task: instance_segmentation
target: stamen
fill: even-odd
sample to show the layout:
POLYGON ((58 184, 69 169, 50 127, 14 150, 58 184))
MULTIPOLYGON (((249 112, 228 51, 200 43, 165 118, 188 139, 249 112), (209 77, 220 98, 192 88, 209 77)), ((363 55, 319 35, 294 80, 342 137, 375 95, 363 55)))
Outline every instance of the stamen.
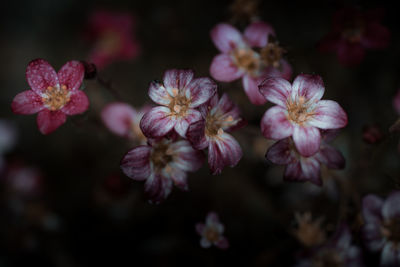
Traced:
POLYGON ((221 128, 219 128, 217 132, 217 135, 222 135, 224 132, 225 131, 221 128))
POLYGON ((179 89, 173 88, 172 91, 173 96, 176 97, 177 96, 179 91, 177 90, 179 89))
POLYGON ((173 108, 176 113, 179 113, 181 110, 182 109, 180 105, 174 105, 174 107, 173 108))

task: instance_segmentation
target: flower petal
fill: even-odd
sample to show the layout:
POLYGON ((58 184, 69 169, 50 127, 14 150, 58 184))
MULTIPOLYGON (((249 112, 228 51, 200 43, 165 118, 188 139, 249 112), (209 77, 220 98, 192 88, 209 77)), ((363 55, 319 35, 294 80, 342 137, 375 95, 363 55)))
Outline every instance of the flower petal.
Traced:
POLYGON ((311 102, 315 102, 319 101, 322 97, 324 93, 325 88, 321 77, 317 75, 301 74, 296 77, 293 83, 292 88, 292 100, 297 99, 300 97, 298 96, 303 96, 308 100, 311 102))
POLYGON ((194 109, 188 109, 185 116, 186 117, 178 118, 174 127, 175 130, 180 136, 185 138, 186 137, 186 133, 188 129, 189 125, 200 120, 202 117, 200 112, 194 109))
POLYGON ((172 180, 161 175, 153 174, 146 180, 145 185, 145 194, 146 196, 150 201, 152 203, 158 204, 165 200, 168 197, 172 190, 173 184, 172 180))
POLYGON ((375 221, 373 222, 365 222, 365 223, 362 228, 362 236, 365 241, 365 244, 370 251, 380 251, 383 247, 386 241, 386 239, 382 234, 382 226, 380 221, 375 221))
POLYGON ((150 85, 148 93, 149 96, 155 103, 166 106, 170 103, 172 98, 166 89, 163 84, 162 84, 158 82, 154 81, 150 83, 150 85))
POLYGON ((293 140, 297 149, 301 155, 305 157, 309 157, 313 155, 319 150, 320 146, 321 137, 320 132, 317 128, 310 126, 311 127, 297 125, 294 127, 293 134, 293 140))
POLYGON ((175 155, 174 160, 175 165, 182 170, 187 171, 193 172, 198 170, 202 165, 204 161, 204 156, 202 152, 197 150, 194 150, 190 144, 187 140, 180 140, 170 145, 169 149, 172 150, 175 155))
POLYGON ((263 116, 261 123, 261 129, 263 136, 269 139, 279 140, 291 136, 293 133, 293 128, 292 123, 288 120, 286 116, 285 111, 282 107, 278 106, 274 106, 267 110, 263 116))
POLYGON ((269 148, 266 154, 266 158, 270 161, 275 164, 284 165, 286 165, 292 162, 296 161, 296 157, 293 154, 291 150, 290 143, 291 142, 289 138, 288 138, 283 139, 278 141, 270 147, 269 148))
POLYGON ((242 35, 237 29, 230 25, 228 24, 223 23, 216 25, 211 31, 211 38, 217 48, 222 52, 227 53, 231 51, 237 47, 243 45, 244 41, 242 35))
POLYGON ((165 135, 171 131, 177 122, 170 116, 170 112, 169 108, 162 106, 153 108, 143 116, 140 122, 140 127, 144 135, 148 137, 161 137, 165 135))
POLYGON ((227 239, 228 238, 222 237, 214 244, 219 248, 222 249, 228 249, 229 247, 229 243, 227 239))
POLYGON ((143 146, 138 146, 130 150, 123 158, 121 162, 120 166, 125 175, 133 179, 138 181, 142 181, 148 178, 151 174, 150 161, 150 157, 152 149, 150 146, 141 145, 143 146))
POLYGON ((365 48, 359 43, 351 43, 343 41, 338 44, 337 53, 339 61, 342 65, 349 66, 353 66, 357 65, 361 63, 365 56, 365 48))
POLYGON ((386 242, 385 246, 384 246, 381 254, 380 265, 381 266, 383 267, 398 266, 398 261, 397 259, 399 252, 398 248, 391 242, 386 242))
POLYGON ((320 164, 315 158, 311 157, 309 158, 301 158, 300 163, 301 161, 302 174, 304 178, 304 179, 308 180, 316 185, 320 186, 322 185, 322 181, 320 177, 320 164))
POLYGON ((278 67, 279 72, 280 70, 281 76, 281 77, 287 80, 291 80, 291 79, 293 72, 292 66, 290 64, 287 60, 283 59, 281 59, 280 62, 280 67, 278 67))
POLYGON ((40 132, 45 135, 49 134, 55 130, 60 126, 65 123, 66 119, 66 114, 61 111, 51 111, 47 109, 44 109, 38 113, 37 120, 37 124, 40 132))
POLYGON ((242 77, 244 72, 237 67, 232 60, 231 56, 227 54, 219 54, 213 58, 213 60, 210 66, 210 73, 211 77, 218 81, 225 82, 231 82, 241 77, 242 77))
POLYGON ((120 136, 127 137, 131 130, 133 119, 137 114, 135 110, 129 105, 125 103, 119 102, 115 102, 107 105, 101 112, 101 117, 103 122, 109 130, 115 134, 120 136))
POLYGON ((261 48, 266 46, 268 42, 268 36, 271 35, 275 36, 275 34, 274 30, 271 25, 268 24, 260 21, 258 22, 254 22, 247 27, 244 32, 244 36, 248 42, 248 44, 252 47, 256 47, 261 48))
POLYGON ((242 82, 245 92, 247 95, 252 104, 257 105, 261 105, 267 102, 265 98, 260 92, 258 86, 262 81, 263 79, 262 77, 258 78, 254 78, 248 75, 244 75, 246 76, 243 76, 242 82))
POLYGON ((393 99, 393 106, 395 110, 397 113, 397 115, 400 115, 400 90, 398 90, 394 98, 393 99))
POLYGON ((388 220, 395 218, 400 218, 400 191, 396 191, 396 192, 390 194, 386 199, 383 205, 382 210, 383 219, 388 220))
POLYGON ((208 147, 209 143, 205 135, 205 120, 200 120, 196 122, 191 124, 188 129, 186 135, 187 138, 194 148, 198 150, 202 150, 208 147))
POLYGON ((212 243, 207 239, 208 238, 202 237, 200 241, 200 246, 204 248, 208 248, 211 247, 212 243))
POLYGON ((70 97, 70 101, 61 109, 65 114, 69 115, 73 115, 80 114, 84 112, 88 109, 89 105, 89 101, 87 96, 84 92, 80 90, 76 90, 71 93, 70 97))
POLYGON ((190 107, 193 108, 197 107, 211 99, 212 96, 214 96, 217 90, 217 86, 215 82, 209 78, 196 78, 187 86, 185 90, 185 94, 187 95, 191 102, 190 103, 190 107))
POLYGON ((286 80, 282 78, 268 78, 262 82, 259 86, 260 93, 265 97, 265 99, 277 105, 284 107, 286 107, 286 103, 292 89, 292 87, 290 83, 286 80))
POLYGON ((380 198, 374 195, 370 194, 370 195, 365 196, 362 201, 362 214, 366 223, 375 222, 380 222, 382 219, 381 210, 383 206, 384 201, 380 198))
POLYGON ((12 111, 17 114, 22 114, 27 115, 36 113, 40 111, 44 108, 41 97, 36 93, 32 90, 29 90, 22 92, 15 96, 11 105, 12 111))
POLYGON ((209 226, 215 226, 213 225, 218 224, 220 223, 218 214, 216 212, 212 211, 208 213, 206 217, 206 225, 209 226))
POLYGON ((335 169, 343 169, 345 166, 345 160, 341 152, 334 148, 329 145, 322 145, 320 149, 315 156, 322 164, 325 164, 328 168, 335 169))
POLYGON ((59 82, 58 79, 57 74, 53 68, 46 60, 41 59, 37 59, 30 62, 26 70, 26 78, 29 85, 33 91, 40 95, 43 92, 50 86, 53 87, 59 86, 59 82))
POLYGON ((308 122, 309 125, 322 129, 332 129, 341 128, 347 125, 347 114, 337 102, 330 100, 319 100, 316 107, 314 110, 314 114, 308 122))
POLYGON ((163 78, 163 82, 165 87, 169 89, 179 89, 177 90, 183 89, 190 84, 193 78, 194 74, 192 70, 186 70, 170 69, 165 72, 163 78))
POLYGON ((178 167, 173 164, 170 164, 171 168, 170 176, 175 185, 180 189, 184 191, 188 191, 189 190, 187 180, 187 174, 178 167))
POLYGON ((378 22, 370 22, 372 23, 368 23, 365 32, 361 41, 361 42, 366 48, 375 49, 381 49, 386 48, 389 44, 391 34, 389 30, 378 22))
POLYGON ((240 146, 236 140, 230 135, 226 133, 221 133, 223 134, 217 136, 215 139, 211 140, 209 144, 208 159, 209 166, 211 171, 213 175, 221 173, 222 169, 226 166, 234 167, 240 160, 242 156, 242 151, 240 146))
POLYGON ((82 83, 84 77, 85 71, 84 67, 82 63, 78 61, 69 61, 61 67, 57 74, 59 81, 59 82, 61 86, 63 85, 67 86, 68 90, 73 90, 71 91, 77 90, 79 89, 82 83))

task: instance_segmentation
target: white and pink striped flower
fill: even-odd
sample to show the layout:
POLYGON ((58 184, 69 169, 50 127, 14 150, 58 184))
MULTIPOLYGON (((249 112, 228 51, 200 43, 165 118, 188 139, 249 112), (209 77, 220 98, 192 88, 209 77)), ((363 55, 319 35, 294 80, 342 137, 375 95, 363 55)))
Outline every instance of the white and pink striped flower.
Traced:
POLYGON ((196 230, 198 234, 202 237, 200 241, 200 245, 204 248, 208 248, 214 245, 221 249, 226 249, 229 247, 229 243, 227 239, 223 235, 224 230, 224 226, 219 220, 218 215, 214 212, 209 212, 206 218, 205 224, 201 223, 196 224, 196 230))
POLYGON ((213 58, 210 68, 210 74, 215 80, 225 82, 231 82, 237 79, 242 78, 243 87, 248 97, 253 104, 260 105, 266 102, 265 98, 261 95, 258 89, 258 85, 267 77, 281 77, 286 79, 290 79, 292 74, 292 69, 288 62, 282 58, 285 51, 275 42, 271 40, 271 36, 275 36, 274 30, 269 24, 262 22, 254 22, 246 28, 243 34, 231 25, 223 23, 216 25, 211 31, 211 38, 215 45, 221 53, 213 58))
POLYGON ((174 69, 165 71, 163 83, 154 81, 150 84, 149 93, 150 98, 160 106, 155 107, 145 114, 140 122, 140 126, 145 136, 155 138, 164 136, 173 130, 181 136, 185 137, 188 128, 190 124, 201 119, 201 114, 196 108, 208 101, 216 92, 217 86, 210 78, 193 78, 194 74, 192 70, 176 70, 174 69))
POLYGON ((308 158, 299 153, 295 146, 292 138, 288 138, 280 140, 270 147, 267 152, 266 157, 268 160, 275 164, 282 165, 286 165, 284 176, 284 180, 289 181, 305 182, 308 181, 319 186, 322 186, 322 180, 320 176, 320 171, 322 163, 331 169, 343 169, 345 166, 345 160, 342 153, 327 143, 333 136, 332 131, 328 131, 323 134, 323 141, 320 146, 318 152, 308 158))
POLYGON ((131 105, 121 102, 114 102, 109 104, 104 107, 101 113, 101 117, 103 122, 110 131, 119 136, 134 140, 140 143, 145 144, 147 139, 143 134, 140 128, 140 121, 145 113, 152 108, 149 106, 144 106, 138 110, 134 109, 131 105))
POLYGON ((204 160, 202 151, 194 150, 188 141, 163 138, 161 139, 150 139, 147 145, 138 146, 129 151, 123 158, 121 162, 121 170, 129 177, 138 181, 145 181, 145 190, 148 198, 154 203, 158 203, 166 199, 170 193, 174 184, 182 190, 188 190, 187 177, 186 172, 192 172, 198 170, 201 166, 204 160))
POLYGON ((347 116, 345 112, 337 102, 329 100, 321 100, 324 93, 324 85, 320 76, 303 74, 296 77, 292 85, 287 80, 280 78, 271 78, 267 79, 259 86, 261 94, 269 101, 277 105, 267 110, 264 115, 261 122, 261 129, 264 136, 269 139, 280 140, 292 136, 295 146, 302 156, 307 157, 311 156, 319 150, 321 139, 320 129, 337 129, 346 126, 347 122, 347 116))
POLYGON ((227 94, 224 94, 219 100, 217 93, 209 102, 199 107, 199 110, 203 119, 190 125, 187 134, 187 138, 192 144, 194 148, 200 150, 208 148, 208 161, 212 174, 219 174, 225 166, 233 167, 238 163, 242 156, 242 149, 236 140, 228 132, 244 125, 245 121, 239 116, 239 109, 229 98, 227 94))

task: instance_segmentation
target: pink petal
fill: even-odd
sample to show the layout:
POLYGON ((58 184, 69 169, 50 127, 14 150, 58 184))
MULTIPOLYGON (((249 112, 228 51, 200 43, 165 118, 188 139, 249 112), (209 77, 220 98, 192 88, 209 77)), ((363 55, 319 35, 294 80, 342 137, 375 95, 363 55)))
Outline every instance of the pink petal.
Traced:
POLYGON ((204 156, 202 152, 197 150, 193 149, 189 142, 186 140, 180 140, 170 145, 169 149, 173 151, 175 155, 174 162, 175 165, 182 170, 187 171, 193 172, 198 170, 202 165, 204 161, 204 156))
POLYGON ((325 164, 328 168, 337 169, 343 169, 345 166, 345 160, 341 152, 334 148, 328 145, 324 145, 323 147, 322 145, 319 151, 315 157, 323 164, 325 164))
POLYGON ((291 79, 293 72, 292 66, 289 64, 287 60, 283 59, 281 59, 280 62, 280 67, 279 69, 281 73, 281 77, 287 80, 291 80, 291 79))
POLYGON ((304 178, 317 185, 320 186, 322 185, 322 181, 320 177, 320 164, 315 158, 311 157, 309 158, 301 158, 301 165, 302 171, 304 178))
POLYGON ((398 115, 400 115, 400 90, 398 90, 393 100, 393 106, 398 115))
POLYGON ((212 226, 216 224, 219 224, 220 220, 219 222, 219 217, 217 213, 212 211, 208 213, 206 217, 206 225, 208 226, 212 226))
POLYGON ((196 232, 200 235, 202 235, 205 228, 205 225, 202 223, 197 223, 195 226, 196 232))
POLYGON ((215 56, 210 66, 210 74, 215 80, 223 82, 231 82, 243 76, 243 71, 238 68, 233 62, 231 56, 227 54, 220 54, 216 56, 215 56))
POLYGON ((183 171, 172 164, 171 165, 171 171, 170 176, 176 186, 180 189, 184 191, 188 191, 189 190, 187 180, 187 176, 186 172, 183 171))
POLYGON ((278 141, 269 148, 266 155, 266 158, 270 161, 275 164, 284 165, 286 165, 292 162, 296 161, 296 157, 292 154, 291 147, 291 142, 289 138, 286 138, 278 141))
POLYGON ((40 95, 44 91, 50 86, 55 87, 59 85, 57 74, 51 65, 46 61, 42 59, 37 59, 30 62, 26 70, 26 78, 29 85, 33 91, 40 95))
POLYGON ((170 116, 170 112, 169 108, 162 106, 153 108, 143 116, 140 122, 140 127, 144 135, 148 137, 161 137, 165 135, 171 131, 175 127, 176 121, 170 116))
POLYGON ((164 74, 163 81, 164 85, 166 88, 175 89, 183 89, 190 84, 192 80, 194 75, 193 71, 189 70, 184 70, 170 69, 172 70, 167 70, 164 74))
POLYGON ((79 114, 84 112, 88 109, 89 105, 89 101, 87 96, 84 92, 80 90, 76 90, 71 93, 70 97, 70 101, 61 109, 65 114, 70 115, 74 115, 79 114))
POLYGON ((244 32, 244 36, 248 42, 248 44, 252 47, 256 47, 261 48, 266 46, 268 42, 268 36, 271 35, 275 36, 275 33, 273 28, 269 24, 259 21, 261 22, 254 22, 246 28, 244 32))
POLYGON ((280 140, 290 136, 293 134, 293 127, 291 122, 287 119, 285 111, 282 107, 278 106, 273 106, 265 112, 261 121, 261 130, 263 135, 268 139, 280 140))
POLYGON ((313 155, 319 150, 320 146, 321 137, 320 132, 317 128, 310 126, 311 127, 297 125, 294 127, 293 134, 293 140, 298 151, 301 155, 305 157, 309 157, 313 155))
POLYGON ((391 34, 389 30, 378 22, 372 22, 367 25, 367 26, 363 37, 361 41, 363 45, 367 48, 374 49, 381 49, 386 48, 389 44, 391 34))
POLYGON ((204 237, 202 238, 201 238, 200 242, 200 246, 204 248, 208 248, 211 247, 212 243, 207 239, 204 237))
POLYGON ((38 113, 37 120, 37 124, 40 132, 45 135, 49 134, 55 130, 60 126, 65 123, 66 119, 66 117, 65 113, 59 110, 60 111, 51 111, 47 109, 44 109, 38 113))
POLYGON ((248 75, 244 75, 242 80, 243 86, 246 93, 250 101, 255 105, 261 105, 265 103, 266 103, 266 99, 264 97, 260 92, 258 87, 261 82, 262 82, 263 78, 254 78, 248 75))
POLYGON ((339 60, 340 63, 346 66, 353 66, 357 65, 361 63, 365 56, 365 48, 359 43, 351 43, 343 41, 339 43, 337 53, 339 60))
POLYGON ((172 180, 161 175, 155 174, 153 174, 146 180, 145 185, 145 194, 147 198, 149 198, 151 203, 159 204, 163 201, 168 197, 172 190, 173 184, 172 180))
POLYGON ((380 198, 374 195, 370 194, 370 195, 365 196, 362 201, 362 214, 366 223, 370 223, 379 222, 382 220, 381 211, 384 201, 380 198))
POLYGON ((202 150, 208 147, 209 142, 206 137, 205 134, 205 120, 198 120, 200 121, 191 124, 188 129, 186 135, 187 138, 194 148, 198 150, 202 150))
POLYGON ((61 86, 63 85, 67 86, 67 89, 72 91, 77 90, 79 89, 82 83, 84 76, 85 72, 84 67, 82 63, 78 61, 69 61, 61 67, 57 74, 58 76, 59 82, 61 86))
POLYGON ((208 160, 209 165, 211 171, 213 175, 221 173, 222 169, 226 166, 234 167, 240 160, 242 156, 242 151, 240 146, 236 140, 229 134, 223 133, 209 143, 208 160))
POLYGON ((265 97, 265 99, 273 103, 283 107, 286 108, 286 103, 292 89, 292 87, 290 83, 286 80, 282 78, 268 78, 262 82, 259 86, 260 93, 265 97))
POLYGON ((301 74, 296 77, 293 83, 292 88, 292 100, 297 99, 300 97, 298 96, 303 96, 308 100, 312 102, 316 102, 321 99, 324 93, 324 85, 321 77, 317 75, 315 75, 301 74))
POLYGON ((171 99, 171 97, 168 92, 165 88, 163 84, 154 81, 150 83, 149 92, 148 91, 149 96, 155 103, 166 106, 170 103, 171 99))
POLYGON ((219 241, 215 243, 216 246, 221 249, 227 249, 229 248, 229 244, 228 240, 224 237, 221 237, 219 241))
POLYGON ((151 175, 150 162, 150 157, 152 149, 150 146, 146 146, 142 145, 143 146, 138 146, 130 150, 123 158, 121 162, 120 166, 125 175, 133 179, 138 181, 142 181, 146 179, 151 175))
POLYGON ((191 104, 190 102, 190 107, 193 108, 197 107, 211 99, 212 96, 214 96, 217 90, 217 86, 216 83, 209 78, 196 78, 187 86, 185 90, 185 94, 190 96, 191 104))
POLYGON ((380 262, 380 266, 385 267, 390 267, 390 266, 394 267, 399 265, 398 262, 399 262, 398 257, 399 253, 399 249, 397 245, 395 243, 391 242, 386 242, 382 250, 381 255, 380 262))
POLYGON ((330 100, 322 100, 318 102, 314 112, 315 113, 312 117, 308 122, 309 125, 322 129, 332 129, 341 128, 347 125, 347 116, 345 112, 337 102, 330 100))
POLYGON ((27 90, 27 91, 22 92, 15 96, 11 105, 12 111, 17 114, 22 114, 27 115, 36 113, 40 111, 44 108, 41 97, 38 94, 31 90, 27 90))
POLYGON ((136 111, 129 105, 125 103, 119 102, 115 102, 107 105, 101 112, 101 117, 103 122, 110 131, 117 135, 127 137, 131 130, 133 119, 136 115, 136 111))
POLYGON ((221 52, 226 53, 227 53, 234 49, 238 46, 244 44, 244 39, 243 41, 242 35, 237 29, 230 25, 228 24, 223 23, 216 25, 211 31, 211 38, 215 45, 221 52))
POLYGON ((186 133, 188 129, 189 125, 195 122, 200 120, 202 117, 200 112, 194 109, 188 109, 184 118, 178 118, 174 127, 175 130, 180 136, 185 138, 186 137, 186 133))
POLYGON ((386 199, 383 205, 382 210, 382 214, 385 220, 388 220, 400 217, 400 191, 394 191, 396 192, 390 194, 386 199))

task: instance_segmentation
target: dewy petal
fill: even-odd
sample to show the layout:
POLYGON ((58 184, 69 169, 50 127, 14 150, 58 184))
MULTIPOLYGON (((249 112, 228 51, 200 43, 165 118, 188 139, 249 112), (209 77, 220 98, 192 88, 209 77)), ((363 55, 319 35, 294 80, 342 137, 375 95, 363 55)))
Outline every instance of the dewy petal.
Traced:
POLYGON ((115 102, 107 105, 101 112, 101 117, 103 122, 109 130, 115 134, 120 136, 127 137, 130 133, 133 121, 137 113, 131 106, 125 103, 119 102, 115 102))
POLYGON ((185 94, 190 96, 190 107, 193 108, 200 106, 200 105, 206 103, 213 96, 214 96, 217 90, 217 86, 215 82, 209 78, 196 78, 187 86, 185 90, 185 94))
POLYGON ((275 36, 275 33, 273 27, 268 24, 264 22, 258 21, 260 22, 254 22, 247 27, 244 32, 244 36, 251 47, 256 47, 261 48, 266 46, 268 42, 268 36, 271 35, 275 36))
POLYGON ((286 165, 294 161, 295 159, 292 153, 291 154, 290 141, 289 137, 278 141, 269 148, 266 154, 266 158, 270 161, 275 164, 284 165, 286 165))
POLYGON ((230 52, 238 46, 244 44, 244 41, 242 35, 237 29, 230 25, 228 24, 223 23, 216 25, 211 31, 211 38, 215 45, 221 52, 226 53, 230 52))
POLYGON ((262 81, 262 78, 254 78, 249 75, 244 75, 242 81, 242 82, 245 92, 247 95, 252 104, 257 105, 261 105, 265 103, 266 103, 266 99, 264 97, 260 92, 258 86, 262 81))
POLYGON ((61 68, 57 73, 60 85, 66 85, 69 91, 70 90, 78 90, 80 87, 82 83, 84 77, 85 71, 84 67, 82 63, 78 61, 69 61, 61 67, 61 68))
POLYGON ((168 70, 164 73, 163 80, 164 85, 166 88, 175 89, 182 89, 189 85, 191 82, 193 78, 194 74, 192 70, 184 70, 170 69, 172 70, 168 70))
POLYGON ((228 238, 222 237, 221 236, 220 240, 218 240, 215 244, 218 248, 223 249, 228 249, 229 247, 229 243, 227 239, 228 238))
POLYGON ((285 111, 282 107, 278 106, 274 106, 267 110, 263 116, 261 123, 261 130, 263 135, 268 139, 280 140, 290 136, 293 134, 293 128, 292 123, 288 120, 286 116, 285 111))
POLYGON ((317 75, 301 74, 296 77, 293 83, 292 88, 292 99, 294 100, 299 98, 299 96, 303 96, 308 100, 312 102, 316 102, 320 100, 322 97, 324 93, 325 88, 321 77, 317 75))
POLYGON ((330 100, 319 100, 316 107, 314 110, 314 113, 312 117, 308 122, 309 125, 322 129, 332 129, 341 128, 347 125, 347 114, 337 102, 330 100))
POLYGON ((302 172, 305 179, 308 180, 316 185, 320 186, 322 185, 322 181, 320 177, 320 164, 315 158, 311 157, 307 158, 301 158, 300 162, 301 164, 302 172))
POLYGON ((346 66, 353 66, 357 65, 361 63, 365 56, 365 48, 359 43, 353 43, 345 42, 343 41, 338 44, 337 52, 338 58, 340 63, 346 66))
POLYGON ((310 126, 311 127, 297 125, 294 127, 293 134, 293 140, 297 149, 301 155, 305 157, 309 157, 313 155, 318 151, 320 147, 321 137, 320 132, 317 128, 310 126))
POLYGON ((55 130, 60 126, 65 123, 66 119, 66 114, 61 111, 51 111, 47 109, 44 109, 38 113, 37 120, 37 125, 39 129, 39 131, 43 134, 49 134, 55 130))
POLYGON ((267 78, 259 85, 259 89, 261 94, 265 97, 265 99, 277 105, 284 107, 286 107, 286 103, 292 89, 292 87, 290 83, 286 80, 282 78, 267 78))
POLYGON ((398 266, 398 257, 399 249, 391 242, 387 242, 383 248, 382 252, 381 253, 380 266, 384 267, 397 266, 398 266))
POLYGON ((204 119, 191 124, 188 129, 186 135, 187 138, 194 148, 200 150, 204 149, 208 147, 209 143, 205 135, 205 121, 204 119))
POLYGON ((140 127, 144 135, 148 137, 161 137, 165 135, 171 131, 174 127, 177 122, 171 118, 169 108, 162 106, 153 108, 143 116, 140 122, 140 127))
POLYGON ((173 184, 172 180, 161 175, 153 174, 146 180, 145 185, 145 194, 147 198, 149 198, 151 203, 153 203, 157 204, 165 200, 171 192, 172 190, 173 184))
POLYGON ((15 96, 11 105, 12 111, 17 114, 25 114, 23 115, 33 114, 38 112, 45 108, 44 107, 40 96, 32 90, 29 90, 22 92, 15 96))
POLYGON ((374 195, 370 194, 370 195, 365 196, 362 201, 362 214, 366 223, 375 222, 380 222, 382 219, 381 211, 384 201, 380 198, 374 195))
POLYGON ((231 56, 227 54, 219 54, 213 58, 213 60, 210 66, 210 73, 211 77, 218 81, 225 82, 231 82, 243 76, 243 71, 238 68, 233 62, 231 56))
POLYGON ((213 175, 221 173, 222 169, 226 166, 234 167, 240 160, 242 156, 242 151, 240 146, 236 140, 230 135, 226 133, 223 133, 217 137, 209 143, 208 160, 209 165, 211 171, 213 175))
POLYGON ((185 117, 179 118, 177 118, 176 123, 174 127, 175 130, 180 136, 185 138, 186 137, 186 133, 188 129, 189 125, 195 122, 200 120, 202 117, 200 112, 194 109, 189 109, 186 114, 185 117))
POLYGON ((57 74, 51 65, 46 61, 42 59, 37 59, 30 62, 26 70, 26 78, 28 83, 34 92, 40 95, 44 91, 50 86, 55 87, 59 85, 57 74))
POLYGON ((179 168, 182 170, 187 171, 193 172, 198 170, 202 165, 204 160, 203 152, 196 150, 195 151, 187 140, 181 140, 171 144, 169 149, 173 151, 173 152, 176 156, 174 158, 174 164, 179 168))
POLYGON ((329 145, 322 145, 320 149, 315 156, 322 164, 325 164, 328 168, 335 169, 343 169, 345 166, 345 160, 341 152, 334 148, 329 145))
POLYGON ((133 179, 138 181, 142 181, 146 179, 150 176, 151 172, 150 165, 150 157, 152 149, 150 146, 141 145, 143 146, 138 146, 129 151, 123 158, 121 162, 120 166, 125 175, 133 179))
POLYGON ((171 102, 171 97, 168 93, 166 89, 163 84, 162 84, 158 82, 154 81, 150 83, 149 91, 148 92, 149 96, 155 103, 166 106, 171 102))
POLYGON ((88 109, 89 105, 89 101, 87 96, 84 92, 80 90, 78 90, 71 92, 70 99, 70 100, 61 110, 68 115, 72 115, 79 114, 84 112, 88 109))
POLYGON ((396 192, 390 194, 386 199, 383 205, 382 210, 382 214, 384 219, 387 220, 400 218, 400 191, 394 191, 396 192))

